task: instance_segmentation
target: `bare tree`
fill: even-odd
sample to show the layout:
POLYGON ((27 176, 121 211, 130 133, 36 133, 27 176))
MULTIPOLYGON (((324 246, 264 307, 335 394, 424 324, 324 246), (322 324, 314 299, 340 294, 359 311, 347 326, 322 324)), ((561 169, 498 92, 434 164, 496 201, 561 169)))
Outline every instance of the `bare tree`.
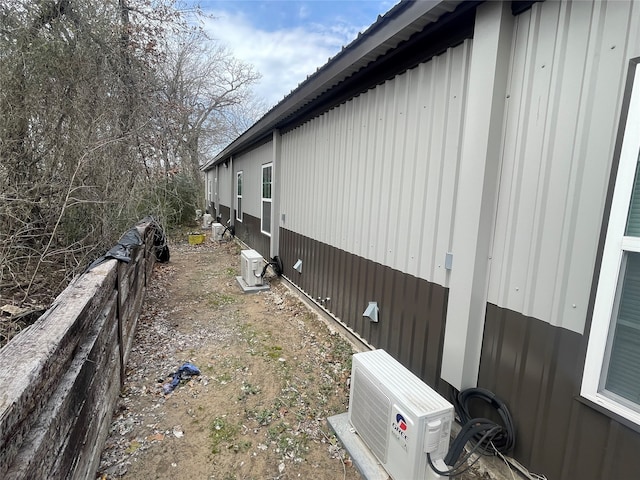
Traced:
POLYGON ((146 173, 140 151, 140 144, 157 100, 152 91, 154 73, 162 55, 155 46, 163 28, 170 26, 181 28, 168 3, 152 8, 146 0, 99 0, 1 0, 0 5, 0 296, 19 304, 38 290, 51 297, 77 271, 115 242, 126 225, 130 225, 137 212, 131 201, 132 190, 144 191, 154 179, 146 173))
POLYGON ((203 199, 199 165, 221 144, 256 119, 262 110, 251 94, 250 87, 259 77, 252 67, 235 59, 229 51, 188 25, 171 0, 0 0, 0 303, 47 303, 68 283, 69 279, 116 242, 122 232, 143 215, 152 214, 164 225, 192 216, 193 210, 203 199))
POLYGON ((201 155, 206 154, 205 148, 219 143, 221 138, 227 138, 227 132, 231 129, 237 130, 239 118, 233 119, 234 112, 238 113, 238 107, 252 101, 251 87, 260 77, 253 67, 235 58, 228 49, 215 41, 208 39, 201 31, 192 31, 171 40, 167 45, 167 54, 165 62, 159 72, 162 85, 162 96, 167 108, 163 123, 163 127, 173 141, 172 145, 166 145, 165 160, 167 164, 178 163, 195 179, 200 177, 199 169, 202 163, 201 155))

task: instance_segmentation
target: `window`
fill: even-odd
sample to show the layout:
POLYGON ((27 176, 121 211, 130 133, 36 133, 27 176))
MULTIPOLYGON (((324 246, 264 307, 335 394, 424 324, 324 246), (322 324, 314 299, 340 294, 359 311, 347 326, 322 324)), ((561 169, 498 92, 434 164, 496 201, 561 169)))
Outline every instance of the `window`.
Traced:
POLYGON ((581 392, 582 396, 627 419, 640 425, 640 167, 640 68, 633 64, 632 88, 609 217, 598 283, 581 392))
POLYGON ((271 224, 272 202, 272 164, 270 163, 262 166, 261 212, 261 232, 269 236, 271 233, 271 224))
POLYGON ((242 189, 243 171, 239 171, 237 174, 237 188, 236 190, 237 194, 236 215, 236 219, 241 222, 243 218, 242 201, 242 189))

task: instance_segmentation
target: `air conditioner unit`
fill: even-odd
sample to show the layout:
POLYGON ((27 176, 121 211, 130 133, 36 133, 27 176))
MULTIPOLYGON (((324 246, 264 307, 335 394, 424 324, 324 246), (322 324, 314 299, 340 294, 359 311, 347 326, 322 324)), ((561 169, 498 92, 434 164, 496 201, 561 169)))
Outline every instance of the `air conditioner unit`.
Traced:
POLYGON ((392 478, 396 480, 428 480, 440 478, 427 463, 427 452, 441 469, 445 468, 443 460, 449 448, 451 426, 454 418, 454 410, 451 404, 382 349, 354 354, 353 359, 348 418, 357 433, 392 478))
POLYGON ((211 224, 212 232, 212 239, 215 241, 221 241, 224 230, 225 227, 220 223, 215 222, 211 224))
POLYGON ((209 228, 209 227, 213 222, 213 217, 211 214, 207 213, 205 213, 203 217, 203 221, 202 228, 204 229, 209 228))
POLYGON ((255 250, 241 250, 241 272, 242 280, 250 287, 263 285, 263 278, 261 277, 261 273, 264 267, 263 257, 255 250))

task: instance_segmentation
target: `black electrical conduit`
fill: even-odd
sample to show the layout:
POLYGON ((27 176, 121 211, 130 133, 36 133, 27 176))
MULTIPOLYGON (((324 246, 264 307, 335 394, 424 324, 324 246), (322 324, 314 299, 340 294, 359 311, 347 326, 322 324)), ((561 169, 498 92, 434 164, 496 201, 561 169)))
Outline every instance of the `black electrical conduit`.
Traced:
POLYGON ((428 453, 428 461, 431 468, 439 475, 451 477, 458 475, 470 469, 473 464, 483 455, 490 455, 505 454, 514 448, 515 442, 515 430, 512 418, 506 404, 491 391, 481 388, 469 388, 453 396, 453 402, 456 413, 462 426, 461 430, 453 441, 443 462, 452 469, 446 470, 441 470, 435 467, 428 453), (469 409, 469 402, 473 399, 478 399, 490 404, 500 416, 503 426, 491 420, 484 418, 472 418, 469 409), (465 445, 471 441, 470 451, 461 458, 465 445), (478 453, 478 457, 468 466, 466 462, 474 453, 478 453))
POLYGON ((235 229, 233 225, 227 225, 224 229, 222 233, 220 238, 223 239, 226 232, 229 231, 231 237, 235 237, 235 229))
MULTIPOLYGON (((264 277, 266 271, 269 266, 272 266, 277 276, 280 277, 283 272, 283 265, 281 260, 278 256, 274 256, 270 262, 267 262, 260 275, 260 277, 264 277)), ((234 226, 230 224, 230 219, 228 223, 225 227, 221 235, 221 239, 224 238, 225 233, 228 231, 232 237, 235 237, 235 230, 234 226)), ((218 223, 222 223, 222 217, 217 215, 216 220, 218 223)))
MULTIPOLYGON (((227 230, 230 234, 232 238, 235 237, 235 229, 234 225, 231 224, 231 219, 229 219, 220 237, 221 239, 222 240, 227 232, 227 230)), ((216 222, 218 223, 222 223, 222 218, 219 214, 216 218, 216 222)))
POLYGON ((266 271, 269 266, 272 266, 277 276, 279 277, 282 275, 283 271, 283 264, 279 256, 274 256, 271 261, 266 263, 260 275, 261 279, 265 275, 266 271))

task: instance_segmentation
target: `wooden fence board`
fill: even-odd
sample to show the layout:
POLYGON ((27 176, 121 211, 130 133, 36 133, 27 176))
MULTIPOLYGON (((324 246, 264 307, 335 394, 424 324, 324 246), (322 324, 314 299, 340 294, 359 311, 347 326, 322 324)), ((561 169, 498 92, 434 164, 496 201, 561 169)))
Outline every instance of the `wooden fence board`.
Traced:
MULTIPOLYGON (((105 309, 94 318, 82 318, 78 320, 92 324, 86 339, 80 346, 70 367, 58 381, 57 387, 51 396, 47 406, 39 416, 36 424, 25 441, 25 447, 20 451, 11 468, 6 475, 7 479, 56 477, 54 466, 68 449, 69 438, 73 429, 87 420, 82 412, 104 399, 95 395, 93 385, 97 378, 103 373, 110 362, 113 350, 119 362, 116 346, 117 335, 116 300, 117 293, 114 289, 105 309)), ((77 454, 82 450, 75 445, 71 449, 77 454)))
POLYGON ((115 343, 117 324, 114 320, 109 326, 109 334, 104 336, 113 340, 107 343, 97 342, 94 350, 95 358, 95 375, 91 376, 83 404, 65 438, 64 446, 52 471, 55 478, 91 478, 95 471, 90 470, 91 466, 99 460, 100 451, 97 452, 98 459, 93 458, 96 444, 103 445, 104 438, 99 442, 100 437, 105 433, 102 429, 109 426, 113 410, 120 388, 120 355, 115 343))
POLYGON ((3 387, 0 397, 0 446, 0 478, 4 474, 15 457, 26 436, 47 404, 49 397, 63 373, 69 368, 79 344, 89 325, 81 319, 94 317, 102 309, 112 292, 115 284, 116 262, 111 259, 79 277, 58 297, 51 308, 29 328, 16 337, 0 351, 0 383, 3 387))
POLYGON ((22 332, 0 351, 0 385, 4 386, 0 394, 0 478, 11 480, 25 480, 35 478, 93 479, 108 432, 115 403, 117 399, 126 360, 130 351, 148 280, 155 262, 153 251, 153 229, 150 224, 141 224, 136 227, 146 244, 134 249, 129 265, 108 260, 75 279, 60 295, 49 310, 33 325, 22 332))

